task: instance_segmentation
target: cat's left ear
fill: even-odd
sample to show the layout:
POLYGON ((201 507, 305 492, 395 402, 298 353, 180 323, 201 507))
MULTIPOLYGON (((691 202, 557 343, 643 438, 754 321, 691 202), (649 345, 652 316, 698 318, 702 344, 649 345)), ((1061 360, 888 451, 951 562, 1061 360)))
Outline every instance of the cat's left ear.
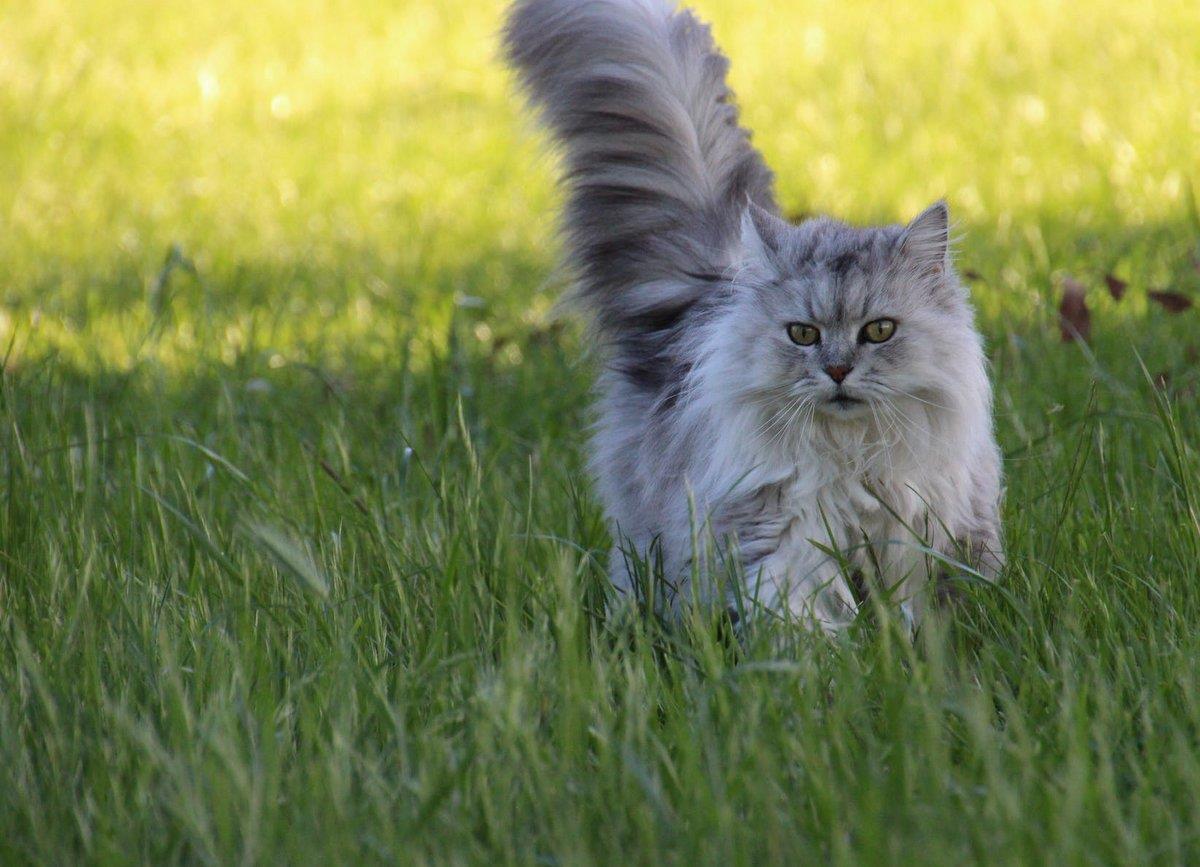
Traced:
POLYGON ((906 226, 901 237, 900 248, 901 254, 918 269, 923 276, 936 277, 946 274, 950 267, 950 238, 949 231, 950 221, 948 207, 944 200, 939 200, 927 208, 906 226))

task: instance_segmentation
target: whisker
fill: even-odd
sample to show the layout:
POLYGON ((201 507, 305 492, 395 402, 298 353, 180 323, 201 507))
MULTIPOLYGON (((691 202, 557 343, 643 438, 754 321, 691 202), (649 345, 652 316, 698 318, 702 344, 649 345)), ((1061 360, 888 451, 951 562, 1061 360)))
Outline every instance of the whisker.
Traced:
POLYGON ((942 446, 948 448, 954 448, 953 444, 936 434, 926 426, 923 427, 905 413, 891 401, 890 406, 898 421, 904 424, 910 435, 921 435, 942 446))
POLYGON ((929 406, 947 411, 953 411, 952 408, 920 397, 912 393, 892 385, 875 380, 870 380, 871 384, 875 385, 891 393, 898 394, 915 401, 925 404, 929 406))

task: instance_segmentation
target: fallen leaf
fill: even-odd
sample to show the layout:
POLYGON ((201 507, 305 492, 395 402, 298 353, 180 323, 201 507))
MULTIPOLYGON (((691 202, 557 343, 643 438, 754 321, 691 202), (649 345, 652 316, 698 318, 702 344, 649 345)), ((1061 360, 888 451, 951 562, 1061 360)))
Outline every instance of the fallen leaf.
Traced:
POLYGON ((1111 274, 1107 274, 1104 279, 1109 292, 1114 300, 1120 301, 1125 294, 1128 285, 1127 282, 1111 274))
POLYGON ((1086 341, 1090 336, 1091 322, 1089 310, 1086 303, 1086 288, 1070 276, 1062 281, 1063 293, 1059 308, 1061 338, 1064 343, 1080 339, 1086 341))
POLYGON ((1176 314, 1181 313, 1191 308, 1193 303, 1190 297, 1174 291, 1153 291, 1148 292, 1148 297, 1169 312, 1176 314))
POLYGON ((1188 345, 1184 351, 1184 357, 1187 362, 1194 364, 1200 361, 1200 350, 1194 345, 1188 345))
POLYGON ((1170 384, 1171 376, 1170 371, 1164 370, 1152 376, 1152 380, 1155 387, 1160 390, 1166 390, 1170 384))
POLYGON ((979 272, 972 269, 967 269, 962 272, 963 277, 968 280, 977 281, 982 279, 982 276, 979 272))

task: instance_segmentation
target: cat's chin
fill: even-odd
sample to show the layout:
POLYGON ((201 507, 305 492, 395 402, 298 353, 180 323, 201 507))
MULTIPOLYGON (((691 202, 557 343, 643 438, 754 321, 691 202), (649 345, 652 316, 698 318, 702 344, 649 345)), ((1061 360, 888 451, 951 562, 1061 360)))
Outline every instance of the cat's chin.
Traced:
POLYGON ((870 413, 870 408, 866 400, 841 394, 830 398, 819 405, 819 410, 824 417, 831 421, 848 422, 868 417, 870 413))

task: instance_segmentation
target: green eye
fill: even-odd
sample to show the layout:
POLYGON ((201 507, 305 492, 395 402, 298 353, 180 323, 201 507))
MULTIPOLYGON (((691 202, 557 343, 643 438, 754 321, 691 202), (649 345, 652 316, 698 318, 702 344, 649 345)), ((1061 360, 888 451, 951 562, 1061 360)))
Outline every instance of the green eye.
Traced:
POLYGON ((814 326, 804 323, 790 323, 787 327, 787 332, 790 339, 796 344, 802 346, 811 346, 818 342, 820 338, 820 331, 814 326))
POLYGON ((884 318, 867 323, 863 328, 861 334, 863 340, 873 343, 882 343, 888 340, 894 335, 897 325, 895 321, 891 319, 884 318))

